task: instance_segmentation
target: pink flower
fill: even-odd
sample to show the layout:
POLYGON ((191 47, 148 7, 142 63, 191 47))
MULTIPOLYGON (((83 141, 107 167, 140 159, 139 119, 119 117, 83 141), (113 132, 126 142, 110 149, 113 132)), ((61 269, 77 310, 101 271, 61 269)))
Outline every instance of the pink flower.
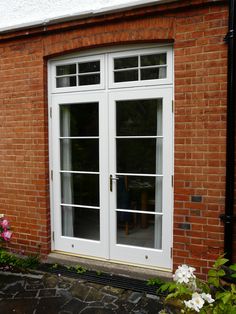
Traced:
POLYGON ((7 229, 9 227, 9 223, 7 219, 4 219, 1 223, 1 227, 2 225, 3 229, 7 229))
POLYGON ((5 241, 11 240, 10 239, 12 235, 12 232, 7 230, 5 231, 3 231, 2 235, 1 235, 5 241))

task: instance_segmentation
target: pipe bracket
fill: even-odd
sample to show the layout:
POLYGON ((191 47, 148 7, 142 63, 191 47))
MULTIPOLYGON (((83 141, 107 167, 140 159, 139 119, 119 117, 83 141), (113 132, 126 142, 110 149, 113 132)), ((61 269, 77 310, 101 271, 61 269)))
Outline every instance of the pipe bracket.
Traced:
POLYGON ((226 224, 230 224, 234 222, 235 220, 236 222, 236 216, 231 215, 221 214, 219 217, 223 223, 224 222, 226 224))

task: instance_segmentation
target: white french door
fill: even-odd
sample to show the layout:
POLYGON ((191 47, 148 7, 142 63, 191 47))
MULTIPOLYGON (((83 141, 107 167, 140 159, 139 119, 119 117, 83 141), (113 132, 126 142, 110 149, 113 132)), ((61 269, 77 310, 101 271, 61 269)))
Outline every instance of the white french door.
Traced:
POLYGON ((92 93, 52 95, 52 143, 53 165, 53 195, 54 227, 55 249, 76 254, 108 258, 108 239, 107 241, 109 220, 108 211, 108 198, 107 200, 108 186, 107 180, 108 174, 108 155, 103 153, 107 150, 108 134, 107 127, 103 120, 107 118, 107 105, 104 93, 92 93))
POLYGON ((172 184, 172 128, 171 89, 150 89, 140 90, 111 92, 109 96, 109 160, 111 188, 110 195, 110 258, 136 264, 171 268, 171 258, 170 254, 172 227, 172 184))
POLYGON ((52 229, 55 236, 51 246, 56 250, 78 255, 158 268, 172 269, 171 247, 172 243, 172 181, 173 169, 172 72, 172 50, 168 47, 155 47, 111 52, 94 55, 86 55, 52 62, 49 75, 50 87, 50 146, 51 187, 52 229))
POLYGON ((52 95, 53 191, 55 249, 72 253, 144 265, 155 266, 163 268, 171 268, 171 258, 170 254, 172 227, 172 203, 171 199, 172 191, 171 181, 172 171, 172 132, 171 89, 157 89, 149 88, 129 91, 93 92, 52 95))

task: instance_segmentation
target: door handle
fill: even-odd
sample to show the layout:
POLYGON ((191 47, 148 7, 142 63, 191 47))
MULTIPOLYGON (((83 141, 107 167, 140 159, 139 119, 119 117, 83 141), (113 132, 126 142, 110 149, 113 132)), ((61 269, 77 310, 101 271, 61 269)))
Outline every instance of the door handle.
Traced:
POLYGON ((113 177, 110 173, 109 181, 110 189, 111 193, 113 189, 113 181, 116 181, 120 179, 117 177, 113 177))

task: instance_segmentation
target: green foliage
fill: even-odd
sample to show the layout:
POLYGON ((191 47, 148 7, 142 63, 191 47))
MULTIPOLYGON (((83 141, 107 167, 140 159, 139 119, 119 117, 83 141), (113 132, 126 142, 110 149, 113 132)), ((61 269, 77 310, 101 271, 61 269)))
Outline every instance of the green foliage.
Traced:
POLYGON ((0 267, 7 267, 11 266, 13 268, 30 269, 28 268, 32 269, 37 267, 39 263, 39 259, 38 256, 27 256, 21 257, 14 254, 8 252, 4 250, 0 250, 0 267))
POLYGON ((86 272, 87 271, 86 268, 85 268, 78 264, 78 265, 75 266, 75 269, 78 274, 82 274, 86 272))
POLYGON ((146 284, 149 286, 159 286, 165 283, 164 282, 164 281, 158 278, 151 278, 149 279, 148 279, 146 284))
MULTIPOLYGON (((198 280, 193 274, 191 279, 183 281, 181 276, 185 273, 180 274, 180 269, 176 271, 177 275, 175 275, 175 281, 162 284, 157 292, 168 293, 165 299, 166 310, 169 305, 175 301, 178 308, 178 313, 185 313, 216 314, 236 314, 236 287, 235 283, 228 284, 225 280, 226 276, 230 276, 232 279, 236 277, 236 264, 228 266, 228 268, 224 265, 229 261, 222 255, 217 259, 208 273, 208 277, 207 281, 198 280), (198 308, 193 307, 197 304, 196 298, 194 301, 194 297, 199 297, 202 303, 198 308)), ((169 312, 164 309, 163 313, 169 313, 169 312)), ((181 271, 184 272, 184 267, 181 271)))

